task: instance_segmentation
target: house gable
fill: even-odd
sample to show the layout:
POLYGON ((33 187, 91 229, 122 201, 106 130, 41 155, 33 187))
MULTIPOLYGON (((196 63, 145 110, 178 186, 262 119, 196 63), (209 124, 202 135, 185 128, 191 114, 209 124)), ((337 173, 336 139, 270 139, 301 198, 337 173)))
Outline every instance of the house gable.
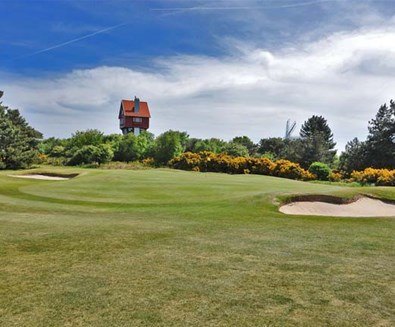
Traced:
POLYGON ((149 121, 151 116, 147 102, 140 101, 137 97, 135 100, 122 100, 120 105, 118 117, 119 118, 120 128, 124 134, 130 133, 134 133, 135 135, 139 135, 141 131, 146 131, 149 127, 149 121))

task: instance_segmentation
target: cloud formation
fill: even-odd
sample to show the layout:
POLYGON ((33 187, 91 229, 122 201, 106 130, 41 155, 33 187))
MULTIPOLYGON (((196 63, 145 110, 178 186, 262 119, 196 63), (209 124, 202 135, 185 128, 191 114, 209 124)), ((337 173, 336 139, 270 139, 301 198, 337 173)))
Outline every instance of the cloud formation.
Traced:
POLYGON ((32 77, 8 76, 5 91, 5 103, 21 109, 35 127, 44 132, 46 136, 68 136, 77 129, 97 128, 109 133, 118 131, 117 114, 121 98, 131 98, 135 95, 149 102, 152 113, 151 131, 157 134, 168 129, 187 130, 192 137, 219 137, 227 139, 237 135, 248 135, 256 141, 263 137, 283 136, 286 119, 291 118, 297 121, 298 127, 313 114, 326 116, 338 142, 338 148, 342 149, 346 142, 356 136, 364 139, 367 132, 367 123, 375 114, 380 104, 394 98, 395 82, 395 28, 389 27, 334 34, 316 41, 289 48, 282 48, 274 52, 240 43, 229 51, 229 55, 219 58, 200 56, 175 56, 155 59, 149 70, 102 66, 92 69, 76 70, 60 76, 32 77))

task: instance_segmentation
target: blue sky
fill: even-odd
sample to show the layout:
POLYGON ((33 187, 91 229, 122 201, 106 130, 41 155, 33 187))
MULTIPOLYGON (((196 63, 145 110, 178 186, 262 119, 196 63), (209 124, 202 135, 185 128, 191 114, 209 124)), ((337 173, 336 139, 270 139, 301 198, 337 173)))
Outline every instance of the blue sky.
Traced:
POLYGON ((107 133, 118 132, 117 111, 121 98, 130 98, 136 95, 149 102, 152 113, 152 131, 156 134, 168 129, 187 130, 191 136, 231 138, 236 135, 248 135, 257 141, 260 137, 282 136, 287 118, 295 119, 299 126, 311 115, 318 114, 327 117, 340 149, 354 136, 365 138, 367 131, 367 121, 373 117, 379 105, 394 98, 395 49, 395 1, 330 1, 288 0, 160 1, 130 1, 86 0, 82 1, 0 0, 0 88, 5 91, 4 103, 20 109, 28 118, 30 122, 47 136, 68 136, 77 129, 98 128, 107 133))
MULTIPOLYGON (((3 14, 0 27, 3 32, 1 42, 3 50, 0 59, 5 62, 6 70, 14 73, 41 74, 45 72, 66 72, 71 69, 80 68, 90 68, 100 65, 120 65, 130 67, 144 67, 153 58, 158 56, 197 55, 221 56, 228 52, 228 48, 220 39, 229 38, 251 42, 259 46, 274 49, 285 43, 293 43, 307 36, 313 38, 315 29, 320 29, 320 33, 336 28, 336 26, 324 26, 323 19, 331 25, 336 25, 337 16, 331 14, 336 5, 333 1, 231 1, 176 1, 168 0, 164 1, 86 0, 82 1, 36 0, 0 0, 0 10, 3 14), (38 55, 31 54, 114 26, 120 26, 113 29, 38 55)), ((355 22, 345 19, 344 24, 350 27, 355 26, 355 22)))

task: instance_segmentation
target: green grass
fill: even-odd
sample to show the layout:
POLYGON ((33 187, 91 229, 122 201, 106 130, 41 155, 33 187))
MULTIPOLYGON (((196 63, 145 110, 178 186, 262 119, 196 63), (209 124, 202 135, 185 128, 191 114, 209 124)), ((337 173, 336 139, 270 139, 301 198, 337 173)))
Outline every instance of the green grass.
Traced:
POLYGON ((395 200, 395 188, 350 187, 301 182, 264 176, 195 173, 162 169, 150 170, 110 170, 41 168, 41 171, 80 172, 80 177, 66 181, 44 181, 12 178, 6 175, 18 172, 1 172, 0 177, 0 326, 295 326, 394 326, 394 238, 395 220, 390 218, 340 218, 287 216, 278 212, 278 199, 295 194, 306 193, 348 196, 365 193, 395 200))

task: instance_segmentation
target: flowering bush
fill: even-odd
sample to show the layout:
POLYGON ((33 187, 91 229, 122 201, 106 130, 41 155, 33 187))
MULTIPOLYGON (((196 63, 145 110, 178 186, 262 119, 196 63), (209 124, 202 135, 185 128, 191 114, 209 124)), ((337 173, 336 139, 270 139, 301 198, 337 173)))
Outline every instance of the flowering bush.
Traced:
POLYGON ((42 153, 38 153, 35 160, 35 163, 39 164, 43 164, 47 162, 48 158, 48 156, 47 155, 42 153))
MULTIPOLYGON (((317 179, 317 175, 313 172, 315 168, 310 171, 305 170, 297 163, 286 160, 281 160, 273 161, 267 158, 239 157, 235 157, 224 154, 217 154, 206 151, 197 153, 187 152, 173 159, 169 162, 169 166, 176 169, 205 172, 220 172, 232 174, 254 174, 275 176, 280 177, 299 180, 312 180, 317 179)), ((365 184, 373 184, 383 186, 395 186, 395 170, 366 168, 364 171, 354 171, 352 172, 350 181, 365 184)), ((329 175, 329 180, 333 182, 341 181, 343 178, 342 173, 333 171, 329 175)), ((322 165, 319 165, 317 171, 321 171, 322 165)), ((325 169, 325 174, 327 173, 327 169, 325 169)))
POLYGON ((316 177, 316 176, 309 172, 305 170, 297 163, 292 162, 287 160, 278 160, 274 162, 274 167, 272 175, 280 177, 283 177, 293 179, 309 180, 317 178, 316 177))
POLYGON ((395 186, 395 170, 383 169, 366 168, 365 170, 361 171, 353 171, 351 174, 351 180, 358 182, 362 184, 373 184, 383 186, 395 186))
POLYGON ((342 180, 343 178, 342 174, 341 173, 332 171, 329 176, 329 181, 334 182, 338 182, 342 180))
POLYGON ((141 161, 143 165, 147 166, 152 167, 155 165, 155 161, 154 158, 150 157, 146 158, 141 161))
POLYGON ((376 182, 376 185, 383 186, 395 186, 395 170, 393 170, 383 169, 381 174, 378 178, 376 182))
POLYGON ((173 159, 169 162, 170 167, 177 169, 207 172, 220 172, 234 174, 252 174, 269 175, 293 179, 308 180, 314 179, 315 176, 302 168, 301 168, 299 164, 291 162, 287 160, 279 160, 274 162, 267 158, 234 157, 224 154, 217 154, 205 151, 204 152, 194 153, 188 152, 184 153, 180 156, 173 159))

